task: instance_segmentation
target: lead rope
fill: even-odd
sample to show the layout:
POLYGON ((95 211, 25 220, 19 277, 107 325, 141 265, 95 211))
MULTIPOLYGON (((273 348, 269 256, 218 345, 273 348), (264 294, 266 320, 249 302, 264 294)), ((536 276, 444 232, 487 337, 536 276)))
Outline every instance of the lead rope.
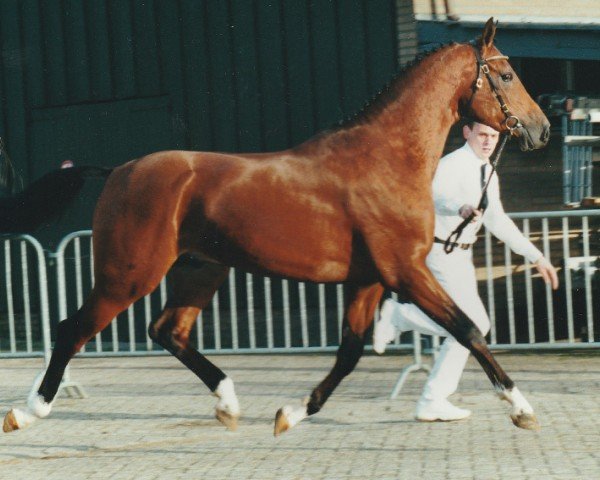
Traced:
MULTIPOLYGON (((510 136, 510 133, 502 134, 501 142, 495 152, 491 163, 492 167, 491 171, 483 188, 480 200, 478 204, 477 210, 481 210, 482 214, 485 209, 483 205, 484 199, 486 196, 487 190, 504 148, 510 136)), ((458 240, 466 226, 471 222, 475 215, 473 212, 468 217, 464 219, 452 233, 448 237, 444 243, 444 250, 446 254, 451 253, 457 245, 458 240)))

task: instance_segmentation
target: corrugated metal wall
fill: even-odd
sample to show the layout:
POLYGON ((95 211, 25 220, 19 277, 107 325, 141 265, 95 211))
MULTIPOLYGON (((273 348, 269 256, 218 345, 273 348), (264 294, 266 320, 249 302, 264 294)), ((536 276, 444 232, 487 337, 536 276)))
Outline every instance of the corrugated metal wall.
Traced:
MULTIPOLYGON (((0 132, 26 183, 70 158, 77 164, 117 165, 131 158, 162 149, 253 151, 281 149, 297 143, 355 112, 395 74, 397 63, 396 1, 388 0, 195 1, 191 0, 4 0, 0 1, 1 97, 0 132)), ((89 225, 97 187, 60 228, 62 232, 89 225)))
POLYGON ((413 0, 396 0, 398 52, 398 60, 400 65, 404 65, 408 62, 413 60, 418 51, 418 44, 415 19, 413 11, 413 0))

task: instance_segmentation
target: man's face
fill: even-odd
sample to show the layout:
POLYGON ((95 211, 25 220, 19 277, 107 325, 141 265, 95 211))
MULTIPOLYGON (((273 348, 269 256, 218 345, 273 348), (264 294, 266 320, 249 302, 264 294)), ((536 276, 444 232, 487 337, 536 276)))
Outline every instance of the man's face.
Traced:
POLYGON ((480 159, 485 160, 489 159, 497 144, 499 139, 499 132, 488 126, 475 122, 472 129, 467 125, 463 127, 463 135, 469 145, 474 152, 480 159))

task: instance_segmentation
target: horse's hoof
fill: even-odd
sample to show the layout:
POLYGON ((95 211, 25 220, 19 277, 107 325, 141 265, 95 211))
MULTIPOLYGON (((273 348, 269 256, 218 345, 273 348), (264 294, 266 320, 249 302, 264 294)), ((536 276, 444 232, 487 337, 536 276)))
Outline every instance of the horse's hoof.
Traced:
POLYGON ((516 415, 511 415, 511 419, 514 425, 520 428, 535 431, 540 431, 541 427, 535 415, 527 413, 524 413, 516 415))
POLYGON ((284 412, 285 407, 282 407, 277 411, 275 419, 274 436, 276 437, 288 430, 291 426, 288 420, 286 412, 284 412))
POLYGON ((228 430, 233 431, 237 430, 239 415, 234 415, 230 413, 223 410, 215 409, 215 415, 216 419, 220 421, 228 430))
POLYGON ((3 431, 6 433, 19 429, 19 425, 18 424, 15 416, 13 410, 10 410, 6 415, 4 419, 3 427, 3 431))

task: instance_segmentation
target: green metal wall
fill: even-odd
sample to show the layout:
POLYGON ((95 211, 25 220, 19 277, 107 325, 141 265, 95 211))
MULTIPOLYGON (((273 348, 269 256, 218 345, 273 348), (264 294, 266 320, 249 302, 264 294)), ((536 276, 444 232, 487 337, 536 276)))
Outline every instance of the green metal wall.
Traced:
MULTIPOLYGON (((213 0, 4 0, 0 1, 1 97, 0 132, 26 184, 69 158, 77 164, 116 165, 146 153, 164 149, 243 151, 275 150, 291 146, 355 112, 394 75, 397 63, 396 6, 395 0, 289 0, 285 1, 213 0)), ((52 224, 40 235, 53 243, 60 235, 77 228, 89 228, 93 206, 101 185, 87 187, 80 203, 60 224, 52 224)))

